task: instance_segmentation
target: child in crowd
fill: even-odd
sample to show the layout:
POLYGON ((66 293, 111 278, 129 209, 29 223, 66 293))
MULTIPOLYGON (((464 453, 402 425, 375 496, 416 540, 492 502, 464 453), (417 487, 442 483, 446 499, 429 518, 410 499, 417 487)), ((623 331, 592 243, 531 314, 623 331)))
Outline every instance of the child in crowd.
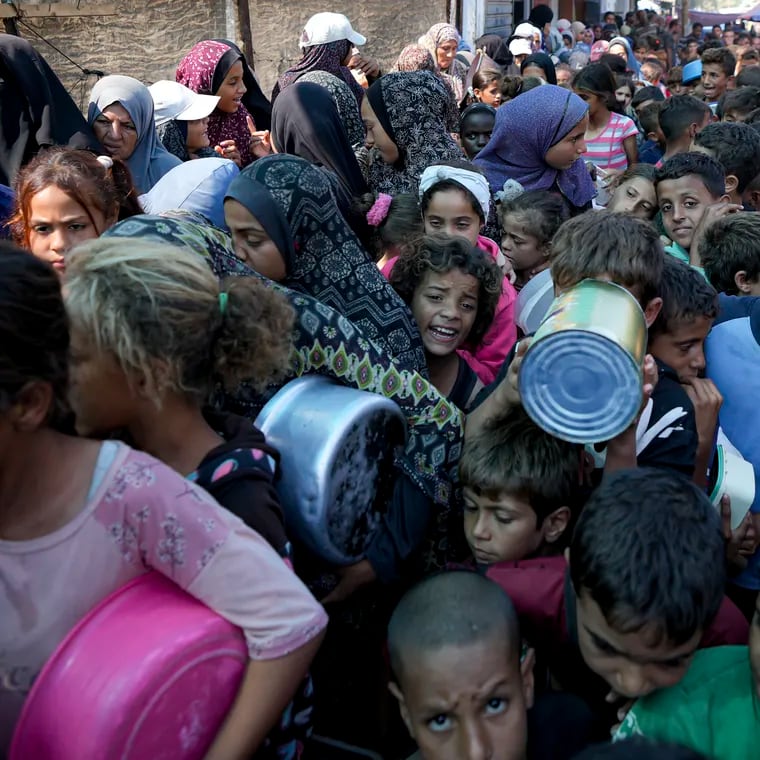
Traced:
POLYGON ((486 565, 562 553, 573 517, 577 517, 586 495, 583 483, 583 450, 581 446, 563 441, 538 428, 521 408, 513 408, 504 418, 494 421, 475 437, 466 442, 459 465, 459 477, 464 490, 464 529, 468 544, 477 563, 486 565))
POLYGON ((380 194, 376 200, 373 194, 362 197, 368 223, 374 231, 372 252, 379 268, 382 272, 391 261, 412 250, 423 236, 423 227, 417 198, 410 194, 401 194, 394 196, 380 194))
POLYGON ((708 48, 701 55, 702 69, 702 77, 701 82, 705 97, 714 113, 717 109, 718 102, 733 82, 736 65, 736 58, 728 47, 708 48))
POLYGON ((718 113, 719 118, 723 121, 730 122, 744 122, 751 112, 760 107, 760 88, 751 86, 747 86, 725 92, 723 96, 719 102, 718 113))
MULTIPOLYGON (((760 299, 746 296, 760 295, 758 264, 760 260, 760 218, 755 214, 733 214, 720 219, 706 229, 703 246, 707 259, 706 274, 720 291, 720 312, 706 341, 707 376, 711 378, 724 398, 719 417, 722 430, 746 460, 752 463, 755 473, 755 482, 760 484, 760 416, 757 401, 760 390, 760 299)), ((751 615, 760 586, 760 551, 748 558, 748 566, 741 574, 733 578, 729 593, 747 616, 751 615)), ((756 529, 760 529, 760 489, 756 489, 756 496, 751 509, 756 529)))
POLYGON ((668 406, 673 410, 668 425, 659 435, 667 449, 673 469, 692 474, 695 483, 704 489, 708 469, 712 456, 722 398, 713 383, 703 377, 705 367, 704 342, 718 311, 717 293, 700 273, 672 257, 667 257, 660 286, 663 305, 656 319, 649 329, 648 351, 657 359, 659 374, 657 395, 668 398, 668 406))
MULTIPOLYGON (((0 681, 0 752, 5 754, 24 699, 43 664, 75 624, 97 604, 131 580, 152 571, 159 572, 244 631, 251 658, 232 709, 206 758, 248 757, 258 749, 292 697, 318 647, 327 621, 324 611, 266 541, 218 504, 203 490, 157 460, 116 441, 99 442, 74 436, 68 404, 69 333, 58 277, 50 266, 14 246, 0 250, 0 391, 3 437, 0 461, 3 509, 0 518, 0 618, 3 622, 0 671, 21 676, 0 681), (29 462, 35 462, 36 470, 30 477, 29 462)), ((110 384, 107 363, 96 371, 102 384, 98 392, 105 410, 119 413, 126 388, 110 384)), ((120 334, 124 351, 132 348, 120 334)))
POLYGON ((405 594, 393 612, 388 628, 388 648, 392 673, 390 691, 398 701, 402 718, 419 749, 418 760, 473 760, 478 757, 493 760, 525 760, 528 739, 527 709, 533 705, 532 655, 521 660, 522 648, 517 616, 509 597, 494 583, 475 573, 460 570, 434 575, 422 581, 405 594))
POLYGON ((714 157, 723 168, 725 177, 725 192, 729 197, 730 204, 742 205, 744 195, 748 186, 760 173, 760 134, 750 126, 741 123, 723 122, 708 125, 693 138, 691 149, 714 157))
POLYGON ((623 171, 637 161, 637 127, 631 119, 617 112, 617 104, 615 98, 615 81, 609 68, 604 63, 590 65, 578 72, 573 81, 573 89, 588 105, 589 123, 585 136, 587 150, 586 159, 594 164, 601 172, 612 173, 623 171))
MULTIPOLYGON (((653 226, 630 215, 600 210, 592 214, 586 214, 570 219, 560 227, 552 242, 551 273, 556 290, 562 291, 570 288, 587 278, 605 279, 626 288, 640 304, 648 327, 652 324, 663 304, 658 292, 664 257, 662 244, 653 226)), ((526 340, 520 343, 520 350, 514 353, 505 361, 497 378, 484 392, 478 400, 478 405, 468 415, 465 436, 469 440, 488 420, 502 416, 505 410, 520 403, 517 388, 517 376, 521 359, 530 341, 526 340)), ((636 464, 635 438, 624 440, 608 443, 608 463, 611 450, 618 444, 627 467, 636 464)), ((657 463, 657 447, 652 445, 652 457, 647 457, 648 451, 640 452, 640 464, 657 463)), ((645 376, 654 375, 656 367, 652 356, 645 359, 645 376)), ((645 379, 645 391, 652 392, 650 381, 645 379)), ((626 434, 631 436, 635 431, 632 427, 626 434)))
POLYGON ((518 292, 536 275, 550 267, 551 241, 558 228, 569 216, 568 209, 561 196, 540 190, 526 192, 510 200, 504 201, 498 206, 502 231, 501 249, 514 276, 513 285, 518 292))
POLYGON ((422 337, 431 381, 442 394, 465 412, 482 386, 477 375, 456 351, 464 345, 478 347, 491 324, 501 292, 502 275, 498 267, 488 255, 460 236, 427 235, 415 251, 396 260, 389 281, 412 311, 422 337))
POLYGON ((556 65, 555 69, 557 80, 557 85, 571 90, 571 84, 573 76, 573 71, 568 63, 563 62, 556 65))
POLYGON ((697 245, 705 227, 719 215, 741 208, 728 203, 729 197, 725 191, 725 176, 722 166, 713 158, 702 153, 688 152, 678 154, 664 163, 658 170, 655 181, 659 208, 661 213, 663 226, 672 243, 665 248, 666 252, 684 262, 701 267, 697 245))
MULTIPOLYGON (((610 200, 607 205, 607 210, 618 213, 628 214, 646 221, 652 220, 657 210, 657 201, 654 181, 656 169, 651 164, 640 163, 634 165, 613 180, 610 186, 610 200)), ((656 104, 652 107, 657 108, 656 104)))
POLYGON ((760 217, 754 214, 733 214, 718 220, 706 229, 700 249, 700 254, 706 277, 719 293, 736 296, 760 296, 760 217))
POLYGON ((660 102, 654 102, 640 109, 638 117, 641 132, 644 139, 639 148, 639 164, 658 164, 662 159, 665 148, 665 138, 659 123, 659 116, 662 106, 660 102))
POLYGON ((628 74, 618 74, 614 76, 616 85, 615 94, 616 102, 621 112, 631 118, 633 111, 632 112, 631 102, 635 91, 635 87, 632 80, 628 74))
POLYGON ((23 167, 16 179, 15 213, 11 220, 14 241, 48 263, 63 276, 69 251, 81 242, 99 237, 104 231, 120 220, 142 213, 128 167, 119 159, 106 156, 97 157, 88 151, 55 147, 44 150, 23 167))
POLYGON ((615 735, 615 740, 630 736, 644 736, 676 742, 703 753, 716 760, 734 760, 754 757, 760 744, 760 721, 758 717, 758 701, 760 697, 760 594, 756 602, 748 646, 718 647, 697 652, 687 673, 680 683, 639 700, 633 706, 615 735))
POLYGON ((221 287, 205 262, 191 253, 158 244, 135 246, 127 239, 100 240, 78 248, 67 273, 65 300, 71 328, 71 398, 79 434, 105 438, 123 429, 135 445, 207 490, 224 506, 261 534, 283 556, 288 556, 288 544, 268 456, 278 456, 266 443, 262 434, 244 418, 204 409, 217 382, 231 392, 244 381, 259 390, 280 378, 289 367, 293 313, 283 296, 254 278, 232 278, 221 287), (119 404, 114 403, 112 393, 118 392, 119 404))
POLYGON ((481 103, 476 103, 463 110, 460 120, 460 139, 463 151, 468 159, 472 160, 489 141, 495 124, 496 110, 491 106, 481 103))
POLYGON ((663 64, 655 58, 648 58, 643 61, 640 68, 642 79, 651 86, 655 87, 661 91, 665 95, 662 79, 664 72, 663 64))
POLYGON ((665 95, 657 87, 649 86, 645 86, 638 90, 633 97, 631 104, 638 117, 639 112, 642 108, 654 102, 665 102, 665 95))
POLYGON ((498 108, 502 100, 501 84, 502 86, 502 76, 498 71, 483 68, 473 75, 471 88, 473 100, 490 106, 494 108, 498 108))
MULTIPOLYGON (((420 205, 426 234, 444 233, 465 238, 470 244, 482 250, 499 265, 503 266, 503 256, 497 244, 480 233, 490 215, 490 193, 487 180, 477 168, 463 160, 431 165, 425 170, 420 179, 420 205)), ((491 382, 516 340, 516 329, 514 315, 516 295, 514 288, 506 278, 502 278, 501 293, 493 320, 488 328, 478 349, 461 350, 460 354, 474 370, 483 383, 491 382)))
POLYGON ((689 151, 694 137, 712 121, 712 113, 705 103, 690 95, 671 96, 662 106, 659 113, 659 123, 665 142, 665 151, 660 163, 664 162, 675 155, 689 151))
POLYGON ((746 621, 724 595, 724 547, 719 515, 701 490, 678 475, 658 469, 623 470, 605 477, 581 511, 567 557, 541 558, 490 566, 487 574, 511 596, 527 637, 547 659, 554 679, 563 688, 585 698, 602 724, 609 728, 620 700, 637 699, 677 683, 683 678, 698 648, 728 644, 745 644, 748 633, 746 621))

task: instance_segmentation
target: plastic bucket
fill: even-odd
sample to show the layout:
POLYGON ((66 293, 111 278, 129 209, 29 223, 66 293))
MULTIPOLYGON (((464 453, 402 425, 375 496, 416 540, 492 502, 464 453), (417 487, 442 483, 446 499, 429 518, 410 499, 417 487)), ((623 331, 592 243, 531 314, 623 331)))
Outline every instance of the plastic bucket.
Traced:
POLYGON ((555 299, 523 359, 519 380, 522 403, 530 417, 543 429, 561 439, 579 443, 594 443, 609 440, 627 428, 633 421, 640 408, 642 397, 642 366, 647 346, 647 327, 641 307, 629 292, 616 284, 598 280, 584 280, 555 299))
POLYGON ((98 604, 74 627, 50 657, 33 684, 15 728, 8 760, 79 760, 103 758, 117 760, 201 760, 212 743, 235 698, 249 659, 243 632, 155 571, 134 579, 98 604))

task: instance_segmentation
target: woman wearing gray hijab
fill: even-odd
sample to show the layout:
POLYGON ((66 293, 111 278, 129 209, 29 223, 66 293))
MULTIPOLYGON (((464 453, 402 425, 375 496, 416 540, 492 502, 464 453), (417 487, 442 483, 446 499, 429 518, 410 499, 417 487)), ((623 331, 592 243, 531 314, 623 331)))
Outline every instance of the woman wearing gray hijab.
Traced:
POLYGON ((127 76, 106 76, 98 81, 91 92, 88 113, 88 121, 107 154, 126 162, 132 174, 136 188, 141 193, 147 193, 165 173, 181 163, 180 159, 168 152, 159 141, 154 124, 154 104, 149 89, 137 80, 127 76))

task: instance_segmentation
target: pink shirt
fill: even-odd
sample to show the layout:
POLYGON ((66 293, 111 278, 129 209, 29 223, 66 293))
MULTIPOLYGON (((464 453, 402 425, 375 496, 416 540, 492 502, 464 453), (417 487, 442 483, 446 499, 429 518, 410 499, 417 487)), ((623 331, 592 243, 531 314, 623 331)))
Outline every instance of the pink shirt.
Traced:
MULTIPOLYGON (((506 277, 502 279, 502 294, 498 302, 492 323, 476 350, 460 349, 456 352, 465 360, 485 385, 492 383, 498 374, 504 361, 517 340, 517 331, 515 317, 516 292, 513 286, 506 277)), ((499 247, 492 239, 478 235, 477 247, 489 254, 494 260, 498 261, 499 247)), ((385 263, 381 269, 382 274, 389 279, 394 265, 399 257, 394 257, 385 263)))
POLYGON ((586 139, 587 153, 583 159, 590 161, 596 166, 604 170, 625 170, 628 166, 628 160, 624 148, 624 140, 638 133, 635 123, 628 117, 612 112, 605 128, 598 136, 590 140, 586 139))
POLYGON ((78 517, 53 533, 30 541, 0 541, 0 757, 7 750, 15 722, 36 674, 70 629, 96 604, 135 577, 155 569, 244 631, 251 659, 276 659, 303 646, 326 626, 327 617, 324 610, 266 541, 215 502, 205 491, 146 454, 109 441, 116 449, 115 457, 78 517))

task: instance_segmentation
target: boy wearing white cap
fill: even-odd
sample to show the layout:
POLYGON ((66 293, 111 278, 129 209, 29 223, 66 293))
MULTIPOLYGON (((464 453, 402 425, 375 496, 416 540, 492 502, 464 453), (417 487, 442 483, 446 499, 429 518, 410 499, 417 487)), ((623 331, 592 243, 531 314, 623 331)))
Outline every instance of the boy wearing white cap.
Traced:
POLYGON ((159 80, 148 88, 154 103, 154 119, 159 138, 168 151, 184 161, 194 158, 215 156, 216 152, 210 144, 208 133, 208 118, 215 109, 220 98, 216 96, 200 94, 177 82, 166 80, 159 80))

